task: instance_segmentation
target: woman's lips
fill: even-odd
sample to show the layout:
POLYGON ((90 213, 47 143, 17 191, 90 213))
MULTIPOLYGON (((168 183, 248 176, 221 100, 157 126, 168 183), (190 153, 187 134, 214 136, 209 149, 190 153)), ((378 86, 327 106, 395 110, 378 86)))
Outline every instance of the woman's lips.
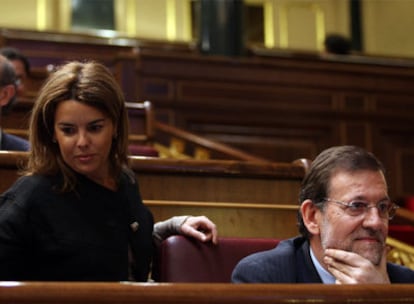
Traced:
POLYGON ((94 155, 92 154, 87 154, 83 155, 79 155, 75 157, 81 162, 88 162, 92 159, 94 155))

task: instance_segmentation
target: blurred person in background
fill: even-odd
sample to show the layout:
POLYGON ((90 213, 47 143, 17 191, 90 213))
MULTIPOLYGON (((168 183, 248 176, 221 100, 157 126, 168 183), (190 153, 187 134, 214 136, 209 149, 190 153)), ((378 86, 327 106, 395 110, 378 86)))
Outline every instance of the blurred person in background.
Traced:
POLYGON ((15 70, 17 81, 17 96, 21 97, 26 95, 26 89, 25 85, 30 74, 30 64, 26 56, 21 53, 18 49, 11 47, 4 47, 0 49, 0 54, 4 56, 9 59, 9 60, 13 65, 15 70))
POLYGON ((17 83, 16 85, 17 79, 14 68, 11 62, 4 56, 0 55, 0 150, 27 151, 29 150, 29 142, 23 138, 10 134, 4 132, 1 127, 1 118, 2 114, 6 111, 9 104, 13 103, 16 98, 17 83))

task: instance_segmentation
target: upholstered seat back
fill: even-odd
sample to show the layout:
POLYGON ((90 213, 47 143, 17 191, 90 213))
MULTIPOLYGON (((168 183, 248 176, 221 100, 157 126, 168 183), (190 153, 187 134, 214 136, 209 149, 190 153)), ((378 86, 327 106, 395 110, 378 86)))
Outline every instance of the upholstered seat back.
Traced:
POLYGON ((157 280, 161 282, 230 282, 232 272, 239 260, 248 255, 258 251, 262 251, 274 248, 279 243, 279 239, 263 238, 239 238, 221 237, 217 246, 211 243, 203 243, 199 241, 176 235, 164 240, 159 249, 158 264, 159 267, 157 280))

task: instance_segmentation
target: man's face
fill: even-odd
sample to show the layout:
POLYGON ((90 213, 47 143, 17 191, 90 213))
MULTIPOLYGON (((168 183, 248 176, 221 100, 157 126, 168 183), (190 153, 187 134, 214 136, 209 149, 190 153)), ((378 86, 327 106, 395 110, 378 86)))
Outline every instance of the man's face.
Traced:
MULTIPOLYGON (((385 249, 385 242, 388 231, 388 218, 379 217, 378 208, 370 208, 364 213, 358 216, 349 215, 346 211, 346 207, 328 200, 325 204, 325 210, 320 219, 320 236, 322 249, 333 248, 354 252, 366 258, 376 265, 379 264, 385 249)), ((352 173, 343 171, 339 171, 331 177, 329 199, 348 203, 356 200, 366 202, 372 205, 376 204, 381 201, 388 199, 387 186, 383 174, 379 171, 360 170, 352 173)))
POLYGON ((18 95, 22 96, 24 95, 25 87, 25 83, 27 80, 27 76, 25 68, 23 62, 20 60, 11 60, 15 70, 17 79, 19 80, 17 87, 17 89, 18 95))

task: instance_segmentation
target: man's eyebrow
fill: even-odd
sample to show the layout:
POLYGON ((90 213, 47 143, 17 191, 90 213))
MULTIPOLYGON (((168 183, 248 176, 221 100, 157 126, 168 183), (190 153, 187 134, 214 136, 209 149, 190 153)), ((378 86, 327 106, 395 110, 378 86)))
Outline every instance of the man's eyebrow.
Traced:
MULTIPOLYGON (((354 201, 358 200, 363 201, 370 201, 367 197, 362 195, 358 195, 358 196, 352 198, 350 201, 354 201)), ((387 200, 389 201, 391 200, 389 196, 388 197, 387 195, 383 197, 378 200, 378 202, 387 201, 387 200)))

